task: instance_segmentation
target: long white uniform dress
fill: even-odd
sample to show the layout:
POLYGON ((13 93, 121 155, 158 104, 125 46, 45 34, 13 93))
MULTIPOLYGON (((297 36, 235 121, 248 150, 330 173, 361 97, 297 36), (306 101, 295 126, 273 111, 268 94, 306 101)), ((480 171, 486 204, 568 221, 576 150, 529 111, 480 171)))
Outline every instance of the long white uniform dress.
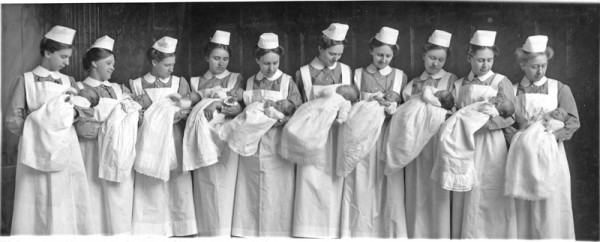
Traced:
MULTIPOLYGON (((538 201, 531 201, 516 199, 517 220, 519 239, 555 239, 574 240, 575 236, 571 197, 571 184, 568 163, 562 140, 558 142, 559 152, 559 160, 554 161, 556 176, 552 177, 557 185, 552 187, 553 191, 548 198, 538 201)), ((547 113, 559 107, 563 108, 572 116, 565 126, 570 128, 570 136, 579 127, 578 114, 574 99, 568 87, 556 80, 543 77, 543 78, 518 92, 519 84, 513 85, 517 98, 515 113, 519 122, 526 122, 528 117, 532 117, 540 112, 547 113)), ((525 123, 519 123, 519 127, 524 127, 525 123)))
MULTIPOLYGON (((239 155, 232 151, 225 141, 220 148, 221 152, 218 162, 209 166, 203 167, 193 170, 194 200, 198 230, 198 236, 230 236, 233 217, 234 198, 238 167, 239 155)), ((222 87, 229 90, 239 85, 239 74, 226 71, 221 74, 214 75, 207 71, 203 77, 194 77, 190 79, 191 88, 202 95, 203 91, 208 90, 213 87, 222 87)))
MULTIPOLYGON (((517 230, 514 198, 504 195, 504 179, 507 151, 506 142, 502 128, 508 127, 514 122, 512 118, 504 119, 498 116, 488 122, 490 128, 482 128, 474 134, 475 142, 475 149, 474 162, 477 178, 480 182, 480 186, 475 187, 470 191, 462 193, 453 192, 452 223, 452 238, 503 239, 516 238, 517 230)), ((456 107, 461 108, 480 100, 483 95, 492 92, 502 92, 507 99, 514 100, 514 95, 510 81, 504 76, 490 71, 483 76, 475 78, 472 72, 466 77, 460 79, 455 82, 456 107)))
MULTIPOLYGON (((197 230, 194 207, 191 171, 183 171, 182 164, 182 144, 183 140, 182 129, 179 123, 175 123, 173 127, 173 138, 175 142, 175 150, 178 164, 176 169, 170 171, 170 178, 168 182, 138 173, 135 174, 135 179, 133 217, 133 234, 155 234, 171 236, 182 236, 196 234, 197 230)), ((154 101, 171 94, 177 93, 184 94, 181 90, 190 90, 186 80, 173 75, 165 80, 155 78, 149 73, 144 76, 130 82, 131 91, 135 96, 146 94, 154 101)), ((172 137, 155 137, 159 139, 170 138, 172 137)))
MULTIPOLYGON (((245 237, 270 236, 290 237, 292 230, 292 222, 294 195, 294 165, 282 158, 277 151, 280 143, 282 126, 272 128, 261 138, 257 153, 247 157, 240 157, 236 187, 232 232, 233 236, 245 237)), ((290 90, 295 90, 298 99, 295 103, 296 106, 301 102, 297 88, 291 77, 278 70, 271 78, 264 77, 260 72, 248 79, 244 96, 244 103, 249 104, 267 99, 271 100, 290 99, 290 90)))
MULTIPOLYGON (((340 232, 341 204, 343 188, 343 177, 337 176, 335 170, 337 158, 337 140, 339 127, 335 122, 329 133, 324 156, 325 162, 318 162, 327 165, 321 168, 314 165, 297 165, 296 170, 296 190, 294 204, 293 231, 292 236, 297 237, 322 238, 340 238, 340 232)), ((300 68, 299 72, 300 78, 298 82, 302 82, 303 99, 309 101, 314 99, 314 93, 331 84, 351 84, 351 69, 343 63, 337 63, 331 67, 325 67, 316 57, 311 63, 300 68)))
MULTIPOLYGON (((416 158, 404 168, 405 178, 405 189, 406 221, 408 238, 450 239, 450 192, 444 189, 435 181, 431 179, 431 174, 435 160, 436 149, 439 138, 436 134, 431 139, 416 158)), ((409 82, 402 92, 403 100, 407 100, 412 95, 420 93, 423 86, 431 86, 435 87, 439 90, 449 90, 457 79, 454 74, 441 70, 436 75, 430 75, 426 72, 409 82)))
MULTIPOLYGON (((14 208, 11 235, 53 235, 58 234, 77 235, 94 234, 96 229, 92 225, 90 197, 84 164, 76 134, 75 127, 70 127, 68 144, 70 152, 70 159, 61 161, 61 164, 48 164, 42 161, 24 161, 20 151, 17 160, 14 208), (34 168, 24 163, 40 163, 38 167, 34 168), (56 166, 65 168, 59 169, 45 169, 56 166)), ((67 75, 57 72, 50 72, 39 65, 31 72, 24 73, 19 79, 13 96, 12 107, 20 109, 16 119, 11 118, 12 113, 7 116, 7 126, 14 127, 27 118, 24 112, 32 112, 38 109, 51 98, 59 95, 74 84, 67 75), (50 81, 56 78, 56 82, 50 81)), ((32 144, 24 144, 22 138, 19 144, 19 151, 23 150, 24 146, 32 144)), ((23 127, 16 127, 17 130, 23 127)))
MULTIPOLYGON (((98 229, 98 233, 106 235, 121 234, 130 234, 133 204, 134 184, 133 173, 122 182, 109 181, 99 177, 100 149, 98 138, 87 139, 79 137, 81 152, 84 158, 88 180, 89 189, 91 197, 93 226, 98 229)), ((95 107, 93 120, 102 123, 107 119, 112 110, 123 98, 123 91, 120 85, 106 81, 102 82, 89 77, 83 81, 76 84, 79 89, 87 88, 102 89, 108 88, 112 89, 115 96, 111 97, 108 91, 103 92, 98 91, 100 98, 98 105, 95 107)))
MULTIPOLYGON (((406 230, 404 196, 404 173, 400 171, 388 176, 384 175, 385 162, 384 143, 384 138, 388 130, 389 118, 383 124, 381 134, 373 150, 357 164, 355 169, 345 178, 342 205, 341 232, 343 237, 406 238, 406 230)), ((391 90, 400 94, 406 80, 405 74, 401 70, 388 67, 378 71, 372 64, 366 68, 360 68, 355 71, 354 83, 361 92, 361 100, 367 100, 373 93, 391 90)))

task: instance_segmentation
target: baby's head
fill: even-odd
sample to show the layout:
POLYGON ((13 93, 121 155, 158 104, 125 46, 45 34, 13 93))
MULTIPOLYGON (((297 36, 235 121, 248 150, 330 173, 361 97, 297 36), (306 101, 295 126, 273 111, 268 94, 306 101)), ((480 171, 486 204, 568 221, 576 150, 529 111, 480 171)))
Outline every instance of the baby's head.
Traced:
POLYGON ((451 110, 454 106, 455 105, 453 96, 449 91, 445 90, 440 90, 436 92, 433 95, 437 97, 441 104, 442 108, 446 109, 447 110, 451 110))
POLYGON ((490 100, 490 102, 494 104, 499 113, 499 115, 505 118, 507 118, 513 115, 515 109, 512 101, 506 98, 501 94, 499 93, 498 95, 490 100))
POLYGON ((286 99, 282 99, 275 102, 275 109, 276 109, 281 112, 286 116, 288 116, 292 115, 295 111, 295 105, 290 101, 286 99))
POLYGON ((567 112, 562 108, 557 108, 548 114, 553 119, 558 120, 564 123, 565 122, 568 120, 569 116, 567 112))
POLYGON ((227 92, 227 96, 230 97, 226 100, 231 103, 236 102, 242 102, 243 100, 243 95, 244 89, 242 88, 233 88, 227 92))
POLYGON ((78 91, 78 95, 87 99, 90 103, 90 107, 94 107, 97 105, 98 105, 100 97, 99 96, 97 92, 91 88, 85 88, 78 91))
POLYGON ((132 99, 134 99, 134 101, 138 102, 143 109, 147 109, 152 103, 152 101, 148 95, 147 94, 144 94, 136 96, 132 99))
POLYGON ((389 90, 387 91, 386 91, 383 98, 387 101, 390 102, 394 102, 399 103, 401 100, 401 95, 393 91, 389 90))
POLYGON ((340 85, 340 86, 336 88, 336 93, 340 94, 345 99, 351 102, 355 102, 359 97, 359 93, 355 86, 351 85, 340 85))

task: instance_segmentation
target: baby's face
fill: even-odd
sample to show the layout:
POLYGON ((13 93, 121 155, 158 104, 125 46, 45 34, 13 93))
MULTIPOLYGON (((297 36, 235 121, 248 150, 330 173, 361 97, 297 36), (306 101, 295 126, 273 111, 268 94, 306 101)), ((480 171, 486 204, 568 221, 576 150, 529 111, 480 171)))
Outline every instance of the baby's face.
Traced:
POLYGON ((282 99, 275 102, 275 109, 281 112, 287 116, 291 115, 293 111, 292 111, 294 107, 292 102, 286 99, 282 99))
POLYGON ((97 105, 99 101, 99 97, 97 93, 91 89, 85 88, 86 89, 81 89, 78 93, 78 95, 85 98, 90 102, 91 106, 92 107, 93 107, 97 105))
POLYGON ((347 100, 351 102, 354 102, 357 98, 358 100, 358 93, 356 89, 353 86, 349 85, 341 85, 336 89, 336 93, 340 94, 342 96, 347 100))
POLYGON ((499 115, 505 118, 510 117, 514 112, 514 107, 511 101, 497 96, 491 100, 491 103, 495 106, 499 113, 499 115))
POLYGON ((145 94, 143 94, 134 97, 134 101, 138 102, 144 109, 148 108, 152 103, 152 102, 149 96, 145 94))
POLYGON ((235 88, 227 92, 227 95, 234 98, 237 102, 239 102, 243 101, 243 94, 244 90, 241 88, 235 88))
POLYGON ((565 110, 561 108, 558 108, 554 110, 550 113, 550 115, 553 119, 558 120, 564 122, 566 122, 568 118, 568 114, 565 110))
POLYGON ((387 91, 384 96, 384 99, 389 102, 400 102, 401 97, 400 96, 399 94, 393 91, 387 91))

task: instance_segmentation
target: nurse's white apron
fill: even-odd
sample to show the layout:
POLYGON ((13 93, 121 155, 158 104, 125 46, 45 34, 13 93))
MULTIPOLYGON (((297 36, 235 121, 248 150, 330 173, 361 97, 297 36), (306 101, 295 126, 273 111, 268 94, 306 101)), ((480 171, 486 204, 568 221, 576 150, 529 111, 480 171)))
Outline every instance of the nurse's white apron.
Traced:
MULTIPOLYGON (((435 181, 430 178, 437 152, 437 144, 440 138, 436 133, 424 147, 420 154, 404 168, 405 178, 405 183, 406 221, 408 238, 443 239, 450 239, 450 192, 444 189, 435 181)), ((441 79, 436 87, 441 90, 446 90, 451 73, 447 73, 441 79)), ((412 91, 413 83, 411 80, 403 90, 403 96, 408 97, 412 91)))
MULTIPOLYGON (((96 228, 92 225, 90 197, 84 164, 74 126, 69 131, 69 143, 71 152, 69 161, 65 168, 59 171, 39 170, 26 165, 19 152, 17 159, 14 206, 11 235, 52 235, 57 234, 82 235, 96 233, 96 228)), ((50 82, 35 82, 33 72, 24 73, 26 99, 29 111, 34 111, 38 109, 51 98, 61 94, 70 87, 70 81, 67 75, 61 75, 61 84, 50 82)), ((19 151, 22 145, 28 145, 19 142, 19 151)))
MULTIPOLYGON (((374 149, 356 165, 355 169, 345 178, 342 205, 341 229, 342 237, 364 237, 387 238, 403 238, 407 237, 406 230, 404 196, 404 172, 397 172, 390 176, 384 176, 385 160, 385 154, 383 148, 388 129, 389 119, 385 119, 382 130, 374 149)), ((403 71, 394 68, 395 77, 392 90, 401 94, 403 71)), ((361 91, 362 73, 362 68, 355 70, 355 85, 361 91)), ((360 92, 361 100, 368 100, 374 93, 360 92)))
MULTIPOLYGON (((452 223, 452 237, 474 239, 505 239, 516 238, 517 233, 515 207, 513 197, 504 196, 504 178, 507 153, 506 142, 502 130, 489 130, 483 127, 474 134, 475 149, 474 162, 477 177, 480 182, 480 186, 473 187, 471 191, 463 193, 453 192, 452 223)), ((463 86, 462 83, 463 79, 458 80, 455 84, 459 94, 456 100, 460 104, 459 108, 481 100, 481 98, 497 92, 499 83, 506 77, 496 73, 490 86, 476 84, 463 86)))
MULTIPOLYGON (((193 176, 194 200, 197 224, 198 236, 219 236, 230 237, 233 217, 234 199, 238 168, 239 156, 229 148, 226 141, 220 148, 221 154, 217 163, 206 167, 202 167, 192 171, 193 176)), ((237 79, 237 73, 232 73, 225 89, 230 90, 235 86, 237 79)), ((193 90, 197 90, 198 84, 199 80, 191 79, 191 85, 193 90)), ((203 94, 209 89, 203 89, 196 92, 203 94)))
MULTIPOLYGON (((552 178, 558 181, 557 186, 553 187, 553 192, 549 197, 544 200, 536 201, 531 201, 515 199, 517 216, 518 234, 518 239, 566 239, 575 240, 574 225, 571 198, 571 186, 569 169, 563 142, 558 143, 560 155, 560 159, 553 162, 557 167, 553 170, 557 171, 557 176, 552 178)), ((558 92, 557 81, 552 79, 547 79, 548 90, 548 94, 534 93, 528 93, 517 96, 515 108, 515 114, 524 118, 516 120, 523 120, 540 112, 547 113, 552 111, 558 107, 558 92)), ((518 84, 514 85, 515 96, 517 90, 518 84)), ((520 124, 521 128, 525 124, 520 124)))
MULTIPOLYGON (((240 157, 236 187, 232 231, 232 235, 242 237, 271 236, 290 237, 292 230, 292 221, 294 197, 294 165, 282 158, 277 151, 280 143, 282 126, 272 128, 261 138, 257 153, 247 157, 240 157)), ((244 94, 244 100, 246 104, 266 100, 278 100, 287 98, 291 76, 283 74, 279 91, 265 90, 253 90, 254 76, 248 79, 246 90, 244 94)))
MULTIPOLYGON (((173 124, 173 137, 174 139, 178 165, 176 169, 170 171, 170 178, 168 182, 148 176, 142 174, 136 173, 135 178, 133 217, 132 221, 133 225, 133 234, 155 234, 171 236, 182 236, 196 234, 197 230, 193 199, 193 194, 191 173, 182 170, 182 145, 183 139, 182 128, 177 124, 173 124)), ((132 93, 136 96, 146 93, 153 102, 169 95, 177 93, 180 85, 180 78, 175 76, 171 76, 171 87, 159 88, 142 88, 141 78, 136 79, 131 82, 132 93)))
MULTIPOLYGON (((133 187, 134 183, 133 176, 129 176, 126 180, 120 183, 106 180, 99 178, 100 150, 98 138, 90 139, 79 138, 79 141, 88 176, 88 183, 90 191, 92 210, 92 217, 94 226, 98 229, 98 233, 106 235, 121 234, 131 234, 131 217, 133 205, 133 196, 134 192, 133 187)), ((101 123, 106 120, 114 107, 119 104, 122 99, 122 90, 118 84, 112 83, 110 84, 117 96, 116 99, 101 97, 98 104, 94 109, 94 120, 101 123)), ((82 82, 77 82, 79 88, 84 88, 82 82)))
MULTIPOLYGON (((341 207, 343 187, 343 177, 337 176, 335 170, 337 159, 337 153, 339 125, 335 121, 330 130, 326 145, 325 154, 326 162, 317 162, 320 164, 330 164, 321 168, 312 165, 298 165, 296 168, 296 180, 294 205, 293 228, 292 236, 297 237, 320 238, 340 238, 340 231, 341 207)), ((309 66, 305 65, 300 69, 305 93, 308 101, 314 100, 314 93, 319 93, 328 85, 313 85, 309 70, 309 66)), ((349 67, 344 64, 340 63, 342 71, 341 74, 342 84, 351 85, 351 72, 349 67)))

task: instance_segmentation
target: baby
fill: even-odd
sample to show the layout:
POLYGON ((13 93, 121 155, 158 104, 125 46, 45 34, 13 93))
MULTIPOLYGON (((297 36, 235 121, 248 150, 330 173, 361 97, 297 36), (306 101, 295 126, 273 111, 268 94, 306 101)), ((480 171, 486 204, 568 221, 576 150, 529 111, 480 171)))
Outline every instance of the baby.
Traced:
POLYGON ((441 107, 447 110, 451 110, 454 106, 454 97, 449 91, 445 90, 439 90, 432 86, 423 86, 421 94, 423 101, 432 105, 436 106, 441 107))
POLYGON ((358 90, 353 85, 329 85, 319 92, 315 93, 315 99, 307 102, 300 106, 284 127, 282 132, 280 152, 283 158, 287 159, 294 163, 319 165, 314 162, 326 160, 316 156, 323 154, 333 122, 342 123, 346 121, 351 108, 351 103, 357 100, 359 96, 358 90))
POLYGON ((401 101, 401 95, 396 92, 389 90, 384 93, 379 92, 375 94, 372 98, 372 100, 375 100, 385 107, 385 111, 389 114, 394 114, 396 111, 398 103, 401 101))
POLYGON ((500 116, 504 118, 508 118, 514 114, 515 108, 511 100, 505 98, 501 93, 497 93, 499 94, 488 101, 490 102, 482 102, 477 106, 476 110, 482 113, 487 114, 492 117, 500 116))
POLYGON ((564 128, 565 124, 569 117, 568 113, 562 108, 558 108, 546 114, 543 117, 543 123, 545 127, 547 132, 553 132, 561 129, 564 128))

